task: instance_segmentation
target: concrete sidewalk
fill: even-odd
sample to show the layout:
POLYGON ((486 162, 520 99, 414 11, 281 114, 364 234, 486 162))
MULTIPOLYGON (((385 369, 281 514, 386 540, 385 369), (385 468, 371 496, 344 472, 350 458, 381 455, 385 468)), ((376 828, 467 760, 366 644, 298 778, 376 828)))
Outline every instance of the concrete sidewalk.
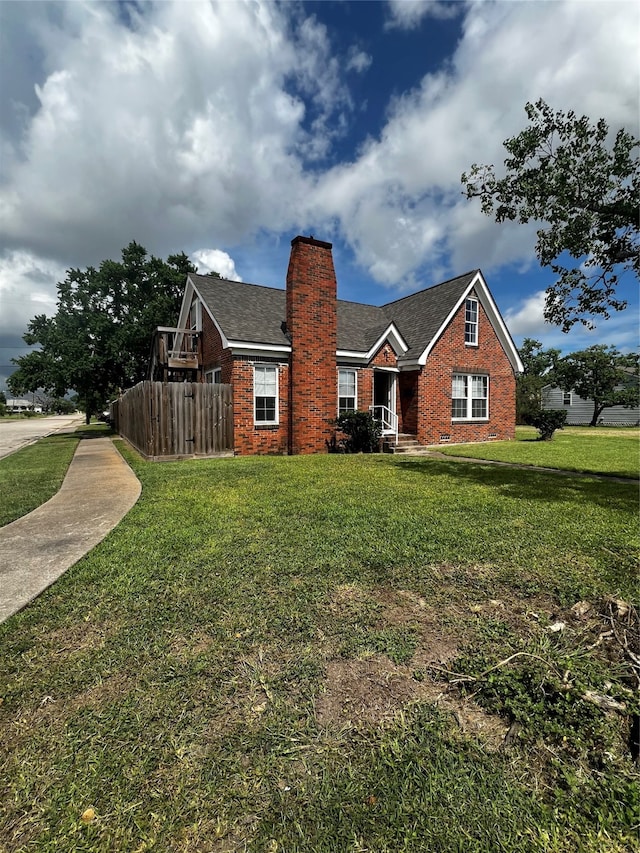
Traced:
POLYGON ((0 623, 19 610, 37 596, 106 536, 135 504, 141 492, 141 484, 109 438, 81 439, 59 492, 47 502, 27 515, 0 529, 0 623))

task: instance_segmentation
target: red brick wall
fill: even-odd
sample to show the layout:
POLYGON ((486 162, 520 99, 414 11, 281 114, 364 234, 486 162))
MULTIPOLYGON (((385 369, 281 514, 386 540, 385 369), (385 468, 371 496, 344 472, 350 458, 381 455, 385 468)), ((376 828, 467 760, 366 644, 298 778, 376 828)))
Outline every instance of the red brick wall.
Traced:
POLYGON ((357 368, 357 404, 358 410, 367 412, 373 401, 373 370, 369 368, 357 368))
POLYGON ((293 239, 287 278, 286 309, 287 331, 291 338, 292 350, 290 366, 289 415, 290 432, 289 449, 292 454, 326 452, 326 442, 334 432, 329 422, 336 417, 337 399, 337 381, 336 362, 337 328, 336 304, 337 288, 330 243, 300 236, 293 239))
POLYGON ((233 386, 234 433, 234 450, 238 455, 286 454, 288 450, 288 386, 289 370, 288 365, 279 364, 278 377, 279 409, 279 422, 276 426, 254 426, 253 363, 276 363, 268 359, 262 360, 252 357, 234 357, 229 349, 223 348, 221 337, 209 315, 203 310, 202 348, 204 372, 219 367, 222 371, 222 382, 233 386))
POLYGON ((288 450, 288 427, 289 413, 288 409, 289 375, 289 365, 279 363, 278 368, 279 424, 271 426, 254 426, 254 398, 253 394, 254 380, 253 364, 277 363, 267 360, 259 360, 247 357, 236 357, 233 361, 233 368, 231 382, 233 386, 234 420, 234 449, 237 455, 247 455, 286 454, 288 450))
POLYGON ((373 367, 386 367, 393 368, 397 367, 397 358, 393 349, 388 343, 383 343, 377 352, 370 361, 369 365, 373 367))
POLYGON ((451 443, 458 442, 512 439, 515 433, 515 379, 512 367, 480 303, 479 310, 478 345, 473 347, 464 345, 465 308, 463 304, 432 350, 418 378, 418 387, 416 420, 418 441, 422 444, 439 444, 442 436, 449 435, 451 443), (489 373, 489 421, 452 422, 451 415, 452 377, 454 373, 489 373))
POLYGON ((223 349, 222 340, 218 331, 204 307, 202 311, 202 349, 203 371, 203 382, 205 372, 219 367, 222 371, 221 382, 229 385, 232 381, 232 370, 233 358, 229 349, 223 349))

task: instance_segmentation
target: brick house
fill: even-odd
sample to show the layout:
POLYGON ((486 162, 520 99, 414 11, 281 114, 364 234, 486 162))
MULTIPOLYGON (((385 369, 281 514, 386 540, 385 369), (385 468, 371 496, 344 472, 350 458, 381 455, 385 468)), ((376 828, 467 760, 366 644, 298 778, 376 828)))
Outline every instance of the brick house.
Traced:
POLYGON ((515 424, 515 374, 523 369, 517 350, 479 269, 379 307, 338 300, 331 244, 300 235, 293 240, 285 290, 189 274, 177 328, 194 331, 199 339, 199 376, 202 381, 227 383, 233 387, 234 447, 237 454, 292 454, 324 452, 334 432, 330 422, 341 412, 352 409, 371 411, 381 420, 391 448, 399 441, 422 445, 514 438, 515 424))

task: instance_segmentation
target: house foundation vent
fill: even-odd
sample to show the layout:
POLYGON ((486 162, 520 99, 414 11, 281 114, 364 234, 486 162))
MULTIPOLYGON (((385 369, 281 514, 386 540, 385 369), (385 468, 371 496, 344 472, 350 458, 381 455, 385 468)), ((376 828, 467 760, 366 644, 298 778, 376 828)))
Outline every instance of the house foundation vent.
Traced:
POLYGON ((450 441, 451 437, 450 434, 444 434, 440 436, 440 442, 443 442, 450 441))
POLYGON ((497 438, 497 434, 495 433, 493 433, 488 435, 488 438, 491 439, 497 438))

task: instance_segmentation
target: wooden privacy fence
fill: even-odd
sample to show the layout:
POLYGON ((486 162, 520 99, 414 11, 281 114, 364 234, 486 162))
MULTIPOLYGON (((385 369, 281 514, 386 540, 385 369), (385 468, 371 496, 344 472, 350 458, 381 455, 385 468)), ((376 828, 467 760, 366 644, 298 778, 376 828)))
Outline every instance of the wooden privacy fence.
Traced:
POLYGON ((110 406, 114 428, 145 456, 152 459, 187 456, 207 456, 233 451, 233 417, 232 390, 230 385, 189 382, 166 383, 155 381, 143 381, 126 392, 110 406))

